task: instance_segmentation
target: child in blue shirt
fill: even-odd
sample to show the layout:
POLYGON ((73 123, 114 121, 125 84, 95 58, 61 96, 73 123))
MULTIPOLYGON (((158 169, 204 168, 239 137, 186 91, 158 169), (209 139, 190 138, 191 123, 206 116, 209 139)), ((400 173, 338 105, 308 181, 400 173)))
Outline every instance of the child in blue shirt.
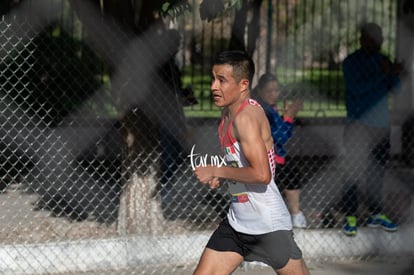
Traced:
POLYGON ((302 107, 302 100, 296 100, 291 103, 284 106, 283 115, 280 114, 276 106, 277 101, 280 93, 279 88, 279 84, 276 76, 272 74, 266 73, 261 76, 256 87, 253 91, 253 95, 263 108, 269 121, 271 129, 274 145, 276 157, 276 183, 284 193, 288 207, 292 217, 292 223, 295 228, 305 228, 307 224, 305 217, 300 209, 300 189, 302 186, 300 178, 300 174, 296 165, 289 165, 290 158, 287 155, 285 144, 292 135, 294 118, 302 107))

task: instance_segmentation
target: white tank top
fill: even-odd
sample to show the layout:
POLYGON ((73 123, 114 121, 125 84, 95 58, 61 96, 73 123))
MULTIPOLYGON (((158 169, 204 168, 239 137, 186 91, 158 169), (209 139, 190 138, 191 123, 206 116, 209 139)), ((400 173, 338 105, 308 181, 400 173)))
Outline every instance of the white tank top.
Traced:
MULTIPOLYGON (((228 189, 231 195, 232 199, 227 217, 231 226, 237 231, 242 233, 255 235, 268 233, 279 230, 291 230, 292 226, 289 212, 279 191, 274 181, 275 167, 274 149, 272 148, 268 153, 269 162, 272 172, 272 179, 268 185, 260 184, 248 184, 237 182, 228 182, 228 189)), ((224 119, 222 119, 219 128, 219 134, 221 146, 228 166, 239 167, 245 167, 249 165, 238 143, 231 134, 232 130, 232 120, 225 134, 223 131, 224 119)), ((261 107, 254 99, 247 99, 239 108, 236 115, 248 104, 261 107)))

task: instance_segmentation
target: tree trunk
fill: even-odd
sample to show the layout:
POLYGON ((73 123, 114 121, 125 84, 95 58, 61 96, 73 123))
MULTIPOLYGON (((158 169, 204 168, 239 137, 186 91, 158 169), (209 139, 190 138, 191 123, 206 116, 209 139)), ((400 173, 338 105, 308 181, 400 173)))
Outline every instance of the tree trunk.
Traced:
POLYGON ((153 188, 156 184, 156 171, 153 171, 145 176, 139 176, 135 172, 126 184, 120 199, 120 206, 118 215, 117 230, 120 235, 134 234, 143 235, 152 235, 161 230, 160 224, 162 224, 163 220, 162 212, 160 206, 159 201, 153 197, 153 188))
POLYGON ((229 50, 245 50, 252 57, 256 47, 256 42, 258 37, 260 33, 260 9, 262 4, 262 0, 254 0, 253 2, 247 1, 243 1, 241 8, 236 11, 234 22, 233 21, 231 36, 229 46, 229 50), (247 21, 249 10, 252 14, 250 22, 247 21), (245 41, 246 27, 247 25, 247 41, 245 41))
MULTIPOLYGON (((138 107, 133 107, 122 119, 122 135, 124 140, 122 165, 123 185, 118 216, 117 230, 119 234, 123 235, 130 234, 152 234, 160 230, 159 225, 163 218, 157 195, 155 191, 157 186, 159 175, 159 127, 156 119, 148 111, 138 107)), ((151 101, 145 103, 151 106, 151 101)))
POLYGON ((247 20, 247 16, 249 4, 249 1, 242 1, 242 5, 241 8, 236 11, 235 18, 232 26, 230 42, 229 43, 229 50, 246 50, 246 44, 244 39, 247 20))
POLYGON ((260 32, 260 21, 261 15, 260 11, 262 3, 262 0, 255 0, 252 4, 252 18, 248 26, 247 50, 247 52, 249 56, 253 56, 254 53, 256 49, 256 44, 258 36, 259 38, 260 32))

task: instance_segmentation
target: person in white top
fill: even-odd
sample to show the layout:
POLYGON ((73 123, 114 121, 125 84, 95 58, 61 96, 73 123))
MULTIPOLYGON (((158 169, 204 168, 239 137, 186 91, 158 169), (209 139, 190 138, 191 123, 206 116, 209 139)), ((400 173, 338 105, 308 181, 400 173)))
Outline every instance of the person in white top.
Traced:
POLYGON ((199 181, 204 184, 208 184, 212 188, 217 188, 226 178, 232 199, 227 217, 222 221, 209 240, 196 268, 193 274, 230 274, 244 261, 259 261, 271 266, 278 275, 290 274, 307 275, 309 272, 303 259, 302 254, 293 237, 292 226, 289 212, 273 179, 275 168, 273 143, 269 123, 263 110, 259 104, 250 98, 250 87, 253 77, 255 68, 252 60, 244 51, 227 51, 218 54, 213 62, 211 88, 214 101, 216 106, 222 109, 222 118, 219 128, 220 141, 226 164, 225 166, 204 166, 196 167, 194 172, 199 181))

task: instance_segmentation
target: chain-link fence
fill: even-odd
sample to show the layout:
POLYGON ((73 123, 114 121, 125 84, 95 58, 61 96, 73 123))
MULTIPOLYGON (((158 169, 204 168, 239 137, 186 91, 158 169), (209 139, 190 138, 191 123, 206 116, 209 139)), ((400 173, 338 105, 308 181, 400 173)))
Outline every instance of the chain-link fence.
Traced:
MULTIPOLYGON (((200 64, 184 67, 190 58, 183 54, 183 70, 176 64, 177 31, 166 31, 164 35, 155 31, 131 42, 119 26, 95 24, 96 29, 108 28, 95 38, 76 18, 67 2, 57 6, 59 17, 50 16, 56 11, 52 5, 43 13, 33 5, 26 6, 0 20, 0 91, 1 95, 0 140, 1 175, 0 214, 0 270, 2 274, 67 273, 191 274, 213 229, 225 215, 229 202, 225 188, 210 190, 198 182, 192 172, 192 165, 219 161, 220 152, 217 133, 218 118, 216 109, 211 116, 211 101, 205 100, 208 87, 199 86, 195 76, 200 64), (210 106, 203 115, 192 116, 199 106, 210 106), (189 83, 193 85, 193 92, 176 92, 189 83), (32 18, 23 12, 40 13, 32 18)), ((413 140, 412 119, 407 119, 397 131, 399 135, 391 135, 391 147, 402 147, 392 154, 385 171, 383 191, 377 186, 376 192, 384 194, 384 212, 401 227, 394 233, 364 227, 369 211, 363 204, 357 210, 360 228, 357 236, 350 238, 341 233, 348 203, 342 197, 346 167, 356 175, 360 164, 345 162, 344 136, 346 125, 343 117, 302 117, 297 119, 293 136, 287 145, 291 164, 302 180, 301 207, 307 219, 306 229, 295 229, 296 239, 309 263, 331 259, 363 259, 412 253, 413 245, 410 235, 412 225, 413 140)), ((317 105, 316 112, 325 105, 317 105)), ((209 72, 205 66, 200 72, 209 72)), ((260 65, 261 56, 255 58, 260 65)))

